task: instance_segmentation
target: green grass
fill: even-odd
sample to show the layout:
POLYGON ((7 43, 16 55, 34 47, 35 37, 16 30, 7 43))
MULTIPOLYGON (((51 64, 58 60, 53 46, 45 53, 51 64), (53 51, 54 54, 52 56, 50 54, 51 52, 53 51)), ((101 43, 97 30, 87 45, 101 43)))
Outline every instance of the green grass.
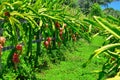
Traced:
MULTIPOLYGON (((29 75, 34 76, 31 74, 35 74, 37 79, 38 80, 97 80, 98 76, 98 73, 95 73, 95 71, 100 71, 102 67, 102 66, 106 60, 104 57, 104 55, 100 55, 100 56, 95 58, 91 61, 85 69, 84 67, 83 69, 82 64, 86 62, 92 53, 102 45, 105 39, 101 36, 97 36, 91 39, 91 43, 89 43, 86 41, 82 39, 81 39, 74 43, 70 42, 68 42, 67 46, 61 46, 61 47, 60 51, 54 50, 53 53, 54 55, 61 54, 62 57, 64 53, 65 59, 66 60, 61 61, 57 60, 55 64, 51 64, 50 60, 49 59, 48 54, 43 56, 46 56, 44 57, 40 57, 39 60, 41 63, 41 59, 48 61, 49 67, 44 69, 40 67, 39 67, 34 71, 31 73, 29 73, 30 70, 31 72, 31 67, 29 66, 24 65, 26 64, 21 63, 25 70, 28 71, 29 74, 29 75)), ((9 68, 11 69, 8 69, 7 73, 5 73, 4 78, 10 80, 14 78, 12 77, 16 78, 17 74, 16 74, 13 72, 12 71, 13 68, 9 68)), ((11 52, 9 50, 5 52, 4 53, 2 57, 2 61, 3 61, 5 65, 6 59, 8 55, 7 53, 11 52)), ((23 69, 21 72, 24 73, 23 69)), ((44 53, 45 51, 43 50, 43 54, 44 53)), ((58 58, 56 57, 55 57, 56 59, 58 58)))
POLYGON ((96 49, 100 47, 100 45, 101 47, 104 41, 104 38, 100 36, 96 36, 96 37, 91 39, 91 43, 87 43, 87 42, 81 39, 82 40, 77 41, 74 45, 72 43, 68 43, 70 44, 68 49, 62 49, 61 53, 62 51, 65 55, 66 53, 66 61, 61 61, 60 64, 54 65, 51 66, 50 69, 42 71, 42 72, 37 74, 38 77, 40 77, 40 79, 45 80, 97 80, 98 76, 98 73, 93 72, 96 71, 100 71, 102 67, 103 63, 107 60, 102 56, 102 57, 100 56, 96 58, 91 61, 86 68, 83 68, 82 65, 85 61, 87 61, 90 56, 94 51, 96 49))

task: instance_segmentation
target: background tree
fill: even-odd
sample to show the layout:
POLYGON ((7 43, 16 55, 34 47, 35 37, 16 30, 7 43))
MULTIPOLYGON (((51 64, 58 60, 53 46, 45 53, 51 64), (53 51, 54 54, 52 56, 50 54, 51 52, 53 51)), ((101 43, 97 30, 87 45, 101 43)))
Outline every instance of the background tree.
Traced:
POLYGON ((99 4, 98 3, 94 3, 90 9, 90 16, 103 16, 102 10, 99 4))
POLYGON ((111 15, 115 17, 120 19, 120 11, 119 10, 115 10, 112 8, 107 8, 103 10, 104 14, 107 15, 111 15))
POLYGON ((88 14, 90 12, 89 8, 90 10, 90 6, 91 8, 94 3, 98 3, 99 5, 103 5, 107 6, 107 4, 112 2, 117 0, 78 0, 79 6, 83 12, 84 14, 88 14))

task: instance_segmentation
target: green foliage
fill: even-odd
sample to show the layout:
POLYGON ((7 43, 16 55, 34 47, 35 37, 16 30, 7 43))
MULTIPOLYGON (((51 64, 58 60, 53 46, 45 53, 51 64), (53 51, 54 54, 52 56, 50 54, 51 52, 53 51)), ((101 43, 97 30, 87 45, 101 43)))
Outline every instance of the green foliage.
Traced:
POLYGON ((100 80, 104 78, 105 77, 109 77, 114 76, 118 73, 116 72, 119 72, 119 54, 120 50, 119 46, 120 48, 120 42, 119 44, 120 40, 119 42, 120 37, 119 34, 120 36, 119 32, 120 34, 119 25, 119 20, 111 16, 106 17, 108 18, 103 18, 94 16, 95 21, 96 19, 96 24, 97 22, 100 26, 98 27, 101 27, 105 29, 105 32, 104 32, 108 38, 106 40, 108 41, 109 39, 109 44, 101 47, 101 48, 98 49, 93 52, 95 53, 91 55, 89 59, 84 65, 85 67, 86 65, 86 64, 90 62, 93 57, 94 59, 94 57, 99 55, 101 53, 105 53, 108 59, 104 65, 103 66, 102 70, 99 74, 99 79, 97 80, 100 80))
MULTIPOLYGON (((70 47, 69 42, 73 42, 74 45, 70 46, 76 48, 75 43, 79 38, 83 38, 89 41, 90 43, 91 35, 101 32, 108 37, 107 41, 112 44, 107 45, 95 51, 91 56, 88 62, 94 57, 103 52, 106 52, 109 58, 105 65, 103 65, 103 68, 99 75, 99 79, 100 79, 106 75, 108 76, 115 73, 118 70, 119 66, 119 47, 120 31, 119 29, 120 23, 119 19, 115 18, 111 16, 107 16, 103 18, 103 14, 99 4, 100 4, 100 1, 96 0, 83 0, 81 4, 81 0, 80 1, 80 3, 82 7, 80 10, 79 6, 78 8, 79 0, 25 0, 1 0, 0 5, 0 19, 1 23, 0 26, 3 30, 2 36, 6 37, 6 42, 7 40, 6 46, 11 45, 13 46, 13 49, 7 52, 2 52, 3 56, 0 55, 3 61, 0 61, 0 64, 3 64, 1 70, 1 78, 6 79, 13 79, 11 78, 14 77, 14 79, 38 79, 36 75, 32 72, 38 71, 36 70, 41 71, 40 69, 50 68, 50 63, 58 63, 62 60, 64 60, 68 59, 66 52, 60 52, 62 47, 63 51, 66 46, 69 51, 73 50, 70 47), (16 63, 14 62, 13 58, 15 53, 17 53, 19 58, 20 62, 16 63), (93 18, 88 19, 84 19, 86 16, 81 13, 81 10, 85 10, 85 14, 89 14, 91 17, 94 16, 93 18), (22 44, 22 50, 17 50, 16 46, 19 44, 22 44), (115 59, 111 64, 110 62, 111 58, 115 58, 115 59), (13 76, 8 76, 4 76, 4 74, 13 76), (34 45, 33 42, 38 42, 34 45), (85 7, 85 9, 81 9, 84 7, 85 7), (118 63, 117 65, 115 64, 118 63), (7 74, 5 73, 8 72, 7 74)), ((84 53, 89 53, 89 48, 88 50, 85 46, 86 52, 84 53)), ((113 0, 104 0, 107 2, 111 2, 113 0)), ((90 50, 91 52, 91 47, 90 50)))
POLYGON ((115 0, 78 0, 79 5, 82 11, 85 15, 88 15, 90 11, 89 9, 95 4, 103 5, 107 5, 107 3, 110 3, 115 0))
POLYGON ((103 15, 102 10, 99 4, 98 3, 94 3, 90 9, 90 16, 101 16, 102 18, 103 15))
POLYGON ((65 0, 64 3, 66 5, 68 5, 73 8, 79 7, 78 0, 65 0))
POLYGON ((48 70, 43 71, 39 74, 36 75, 42 78, 40 79, 53 80, 57 80, 55 79, 62 80, 60 79, 64 80, 68 79, 77 80, 87 80, 89 78, 91 80, 97 80, 98 76, 98 72, 101 71, 103 63, 104 62, 106 61, 105 57, 102 57, 105 55, 102 55, 93 61, 85 68, 82 67, 82 64, 88 59, 90 54, 96 49, 101 46, 104 41, 105 40, 103 36, 97 36, 91 39, 91 43, 86 42, 85 40, 81 39, 74 44, 71 42, 69 42, 68 48, 63 47, 63 49, 61 49, 61 53, 65 53, 67 58, 67 60, 65 61, 61 61, 60 64, 52 65, 50 69, 48 70))
POLYGON ((120 19, 120 11, 116 10, 115 10, 112 8, 107 8, 103 10, 104 14, 106 15, 110 15, 118 19, 120 19))
MULTIPOLYGON (((71 13, 70 14, 69 9, 74 10, 67 5, 63 5, 63 1, 59 0, 50 0, 52 1, 46 0, 37 0, 34 2, 31 0, 26 0, 22 1, 18 0, 11 0, 9 1, 3 1, 0 6, 0 20, 2 21, 1 28, 4 29, 2 36, 6 37, 6 41, 9 43, 5 46, 12 45, 13 49, 8 52, 6 57, 3 58, 7 59, 3 61, 4 65, 6 69, 3 69, 1 76, 2 78, 6 71, 10 72, 9 71, 8 69, 9 67, 12 73, 12 71, 14 72, 10 75, 18 74, 14 77, 16 78, 19 77, 19 79, 34 79, 35 76, 34 76, 32 72, 38 68, 42 68, 47 67, 49 66, 49 62, 54 63, 57 61, 61 60, 65 60, 65 54, 59 53, 62 44, 62 46, 66 46, 69 41, 75 42, 79 37, 80 36, 89 40, 89 36, 86 31, 82 31, 82 27, 85 25, 81 25, 81 22, 80 15, 79 11, 75 10, 71 13), (17 50, 16 46, 19 44, 23 45, 21 50, 17 50), (33 44, 33 40, 36 40, 37 44, 33 44), (56 54, 54 53, 55 49, 58 51, 56 54), (17 64, 15 61, 17 57, 17 64), (26 72, 23 75, 22 72, 26 72), (85 32, 85 34, 82 33, 85 32), (42 60, 39 59, 41 58, 42 60)), ((7 53, 3 52, 2 52, 4 56, 7 53)))

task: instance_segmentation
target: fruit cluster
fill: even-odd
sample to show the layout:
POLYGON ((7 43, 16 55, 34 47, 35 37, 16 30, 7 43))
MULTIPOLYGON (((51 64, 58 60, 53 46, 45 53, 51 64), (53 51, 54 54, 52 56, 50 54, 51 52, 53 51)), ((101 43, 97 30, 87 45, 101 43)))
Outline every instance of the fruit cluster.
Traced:
POLYGON ((44 41, 44 46, 47 48, 50 46, 52 38, 51 37, 47 37, 46 41, 44 41))
POLYGON ((0 37, 0 43, 3 47, 6 40, 5 37, 0 37))
POLYGON ((13 63, 15 64, 19 63, 20 59, 19 61, 19 55, 21 54, 22 50, 22 46, 23 45, 20 44, 16 45, 16 48, 17 52, 14 52, 12 59, 13 63))
POLYGON ((14 53, 12 59, 13 63, 15 64, 19 63, 19 55, 16 53, 14 53))
POLYGON ((0 54, 1 56, 2 49, 4 45, 6 40, 5 37, 0 37, 0 54))
POLYGON ((62 28, 59 22, 56 22, 55 25, 58 30, 59 28, 59 35, 62 40, 63 40, 63 36, 62 38, 64 28, 66 28, 67 24, 64 23, 62 28))

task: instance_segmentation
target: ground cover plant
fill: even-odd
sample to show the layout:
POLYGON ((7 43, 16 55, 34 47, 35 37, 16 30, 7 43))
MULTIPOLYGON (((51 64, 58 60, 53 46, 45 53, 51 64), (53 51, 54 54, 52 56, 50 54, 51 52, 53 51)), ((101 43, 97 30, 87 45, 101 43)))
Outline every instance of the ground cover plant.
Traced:
MULTIPOLYGON (((105 37, 98 36, 93 38, 92 39, 91 43, 86 42, 85 40, 81 40, 77 41, 75 45, 74 44, 74 48, 72 43, 70 43, 69 48, 67 48, 61 49, 61 52, 65 52, 63 53, 67 54, 66 61, 61 61, 60 64, 55 65, 51 66, 51 68, 47 70, 41 72, 40 75, 41 79, 50 80, 57 80, 55 79, 62 80, 97 80, 97 79, 99 76, 100 75, 96 72, 100 72, 98 71, 102 70, 102 66, 107 59, 104 57, 103 56, 105 55, 102 55, 92 61, 85 69, 84 67, 83 69, 82 64, 87 61, 92 52, 103 44, 105 39, 103 38, 105 37), (98 40, 99 38, 99 42, 98 40)), ((36 75, 39 76, 39 75, 40 74, 36 75)))

